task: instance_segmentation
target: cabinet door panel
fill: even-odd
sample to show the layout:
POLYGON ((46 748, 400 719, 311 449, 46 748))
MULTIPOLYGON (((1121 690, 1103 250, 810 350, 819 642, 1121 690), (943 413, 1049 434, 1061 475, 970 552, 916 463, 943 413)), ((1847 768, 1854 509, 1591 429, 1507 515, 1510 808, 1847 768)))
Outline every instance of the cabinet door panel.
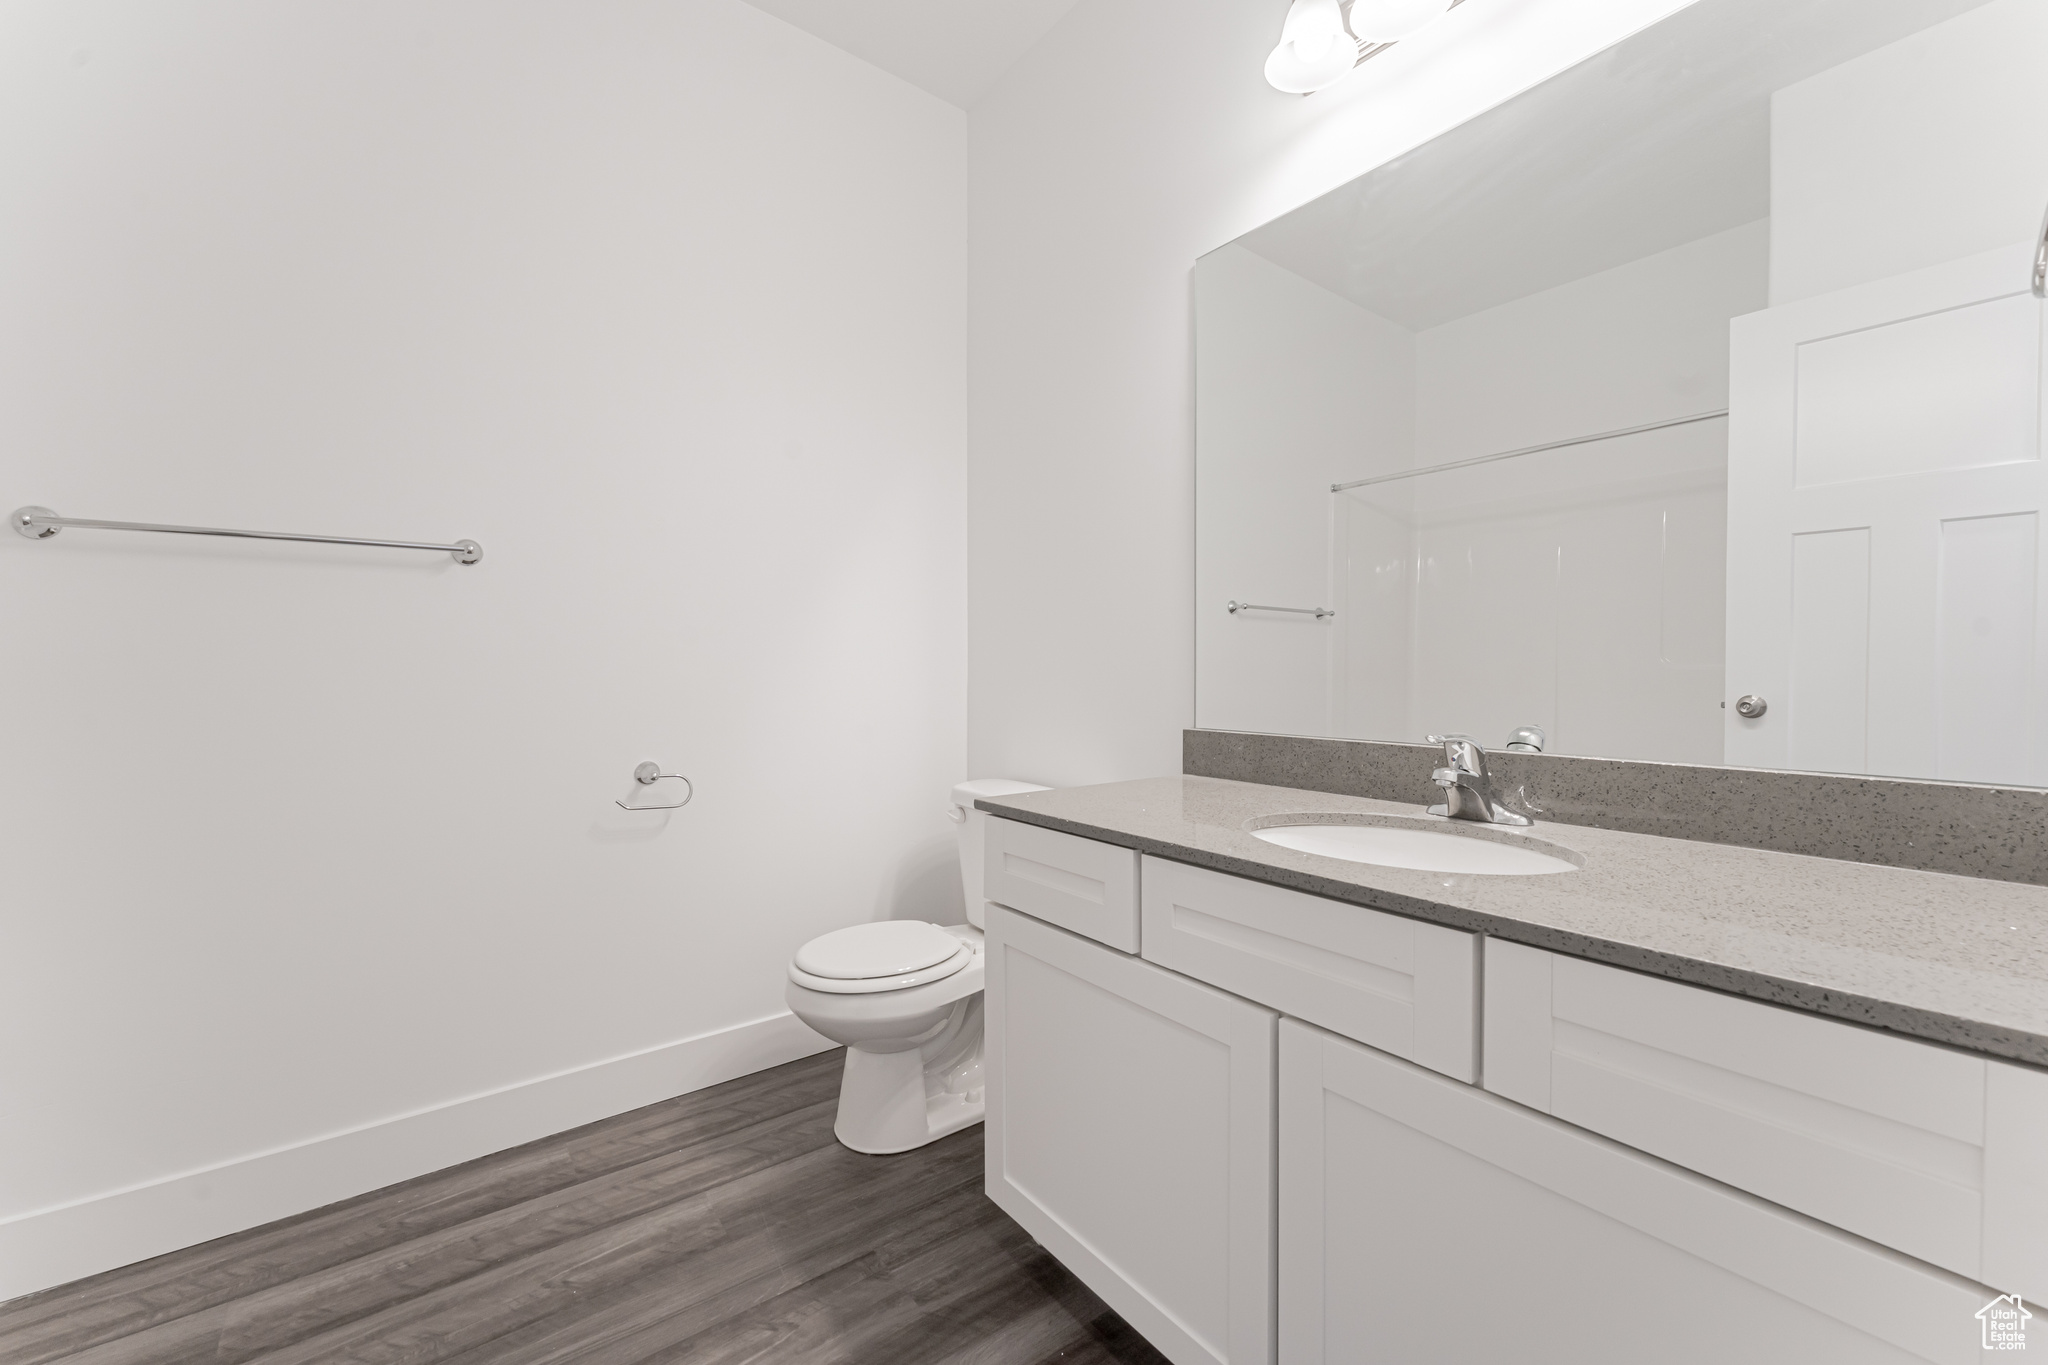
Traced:
POLYGON ((1468 1082, 1476 1080, 1477 938, 1473 934, 1148 856, 1143 861, 1143 956, 1325 1028, 1468 1082))
POLYGON ((1991 1296, 1981 1287, 1591 1134, 1289 1019, 1280 1024, 1280 1355, 1285 1365, 1345 1365, 1366 1361, 1496 1361, 1527 1365, 1724 1365, 1850 1365, 1979 1359, 1977 1311, 1991 1296))
POLYGON ((1177 1365, 1260 1365, 1271 1360, 1273 1239, 1272 1168, 1274 1013, 993 904, 987 922, 987 1190, 992 1198, 1177 1365))
POLYGON ((985 898, 1132 954, 1139 949, 1138 871, 1139 855, 1133 850, 1008 819, 989 820, 984 868, 985 898))
POLYGON ((1489 1090, 1940 1266, 2030 1296, 2048 1291, 2048 1233, 2041 1232, 2048 1130, 2048 1076, 1893 1035, 1501 941, 1487 941, 1485 1086, 1489 1090))
POLYGON ((2048 1298, 2048 1074, 1998 1063, 1987 1063, 1986 1133, 1984 1179, 1986 1206, 1982 1280, 2039 1302, 2048 1298))

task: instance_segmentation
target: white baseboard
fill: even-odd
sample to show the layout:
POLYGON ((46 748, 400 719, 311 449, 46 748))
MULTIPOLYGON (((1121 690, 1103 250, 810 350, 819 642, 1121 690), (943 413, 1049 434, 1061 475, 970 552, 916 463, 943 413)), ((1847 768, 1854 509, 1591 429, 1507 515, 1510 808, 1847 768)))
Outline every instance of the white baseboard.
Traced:
POLYGON ((783 1013, 348 1130, 0 1222, 0 1301, 273 1221, 662 1100, 826 1050, 834 1045, 789 1014, 783 1013))

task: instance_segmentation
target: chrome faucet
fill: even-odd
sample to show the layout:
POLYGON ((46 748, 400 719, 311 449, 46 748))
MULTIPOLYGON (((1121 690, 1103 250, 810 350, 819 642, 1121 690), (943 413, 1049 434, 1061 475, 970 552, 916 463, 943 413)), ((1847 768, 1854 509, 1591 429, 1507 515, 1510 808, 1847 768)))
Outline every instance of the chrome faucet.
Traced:
POLYGON ((1445 791, 1445 803, 1429 807, 1428 813, 1454 819, 1525 827, 1534 823, 1529 817, 1509 809, 1503 804, 1494 790, 1483 750, 1476 742, 1463 735, 1428 736, 1429 742, 1443 744, 1445 752, 1445 766, 1432 771, 1432 780, 1445 791))

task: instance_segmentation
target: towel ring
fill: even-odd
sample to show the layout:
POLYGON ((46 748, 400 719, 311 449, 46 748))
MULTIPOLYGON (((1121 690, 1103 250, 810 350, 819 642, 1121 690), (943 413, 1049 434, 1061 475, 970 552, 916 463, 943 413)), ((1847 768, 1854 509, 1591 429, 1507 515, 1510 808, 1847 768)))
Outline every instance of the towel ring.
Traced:
POLYGON ((650 786, 661 780, 679 780, 685 782, 686 792, 681 802, 661 805, 632 805, 623 800, 614 801, 620 808, 630 811, 653 811, 678 809, 689 804, 694 795, 694 787, 688 778, 679 774, 666 774, 661 772, 659 764, 653 761, 645 761, 636 766, 633 775, 637 783, 650 786))

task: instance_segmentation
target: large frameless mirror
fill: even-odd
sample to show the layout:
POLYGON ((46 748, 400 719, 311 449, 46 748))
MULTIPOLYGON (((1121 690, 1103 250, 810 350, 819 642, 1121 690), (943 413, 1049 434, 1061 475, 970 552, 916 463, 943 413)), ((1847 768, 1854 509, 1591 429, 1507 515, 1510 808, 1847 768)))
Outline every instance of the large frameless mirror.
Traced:
POLYGON ((1410 741, 1442 733, 1579 755, 2048 785, 2048 583, 2043 583, 2043 304, 2032 291, 2048 171, 2048 4, 2027 0, 1700 0, 1687 9, 1460 128, 1204 257, 1197 265, 1197 725, 1209 728, 1410 741))

